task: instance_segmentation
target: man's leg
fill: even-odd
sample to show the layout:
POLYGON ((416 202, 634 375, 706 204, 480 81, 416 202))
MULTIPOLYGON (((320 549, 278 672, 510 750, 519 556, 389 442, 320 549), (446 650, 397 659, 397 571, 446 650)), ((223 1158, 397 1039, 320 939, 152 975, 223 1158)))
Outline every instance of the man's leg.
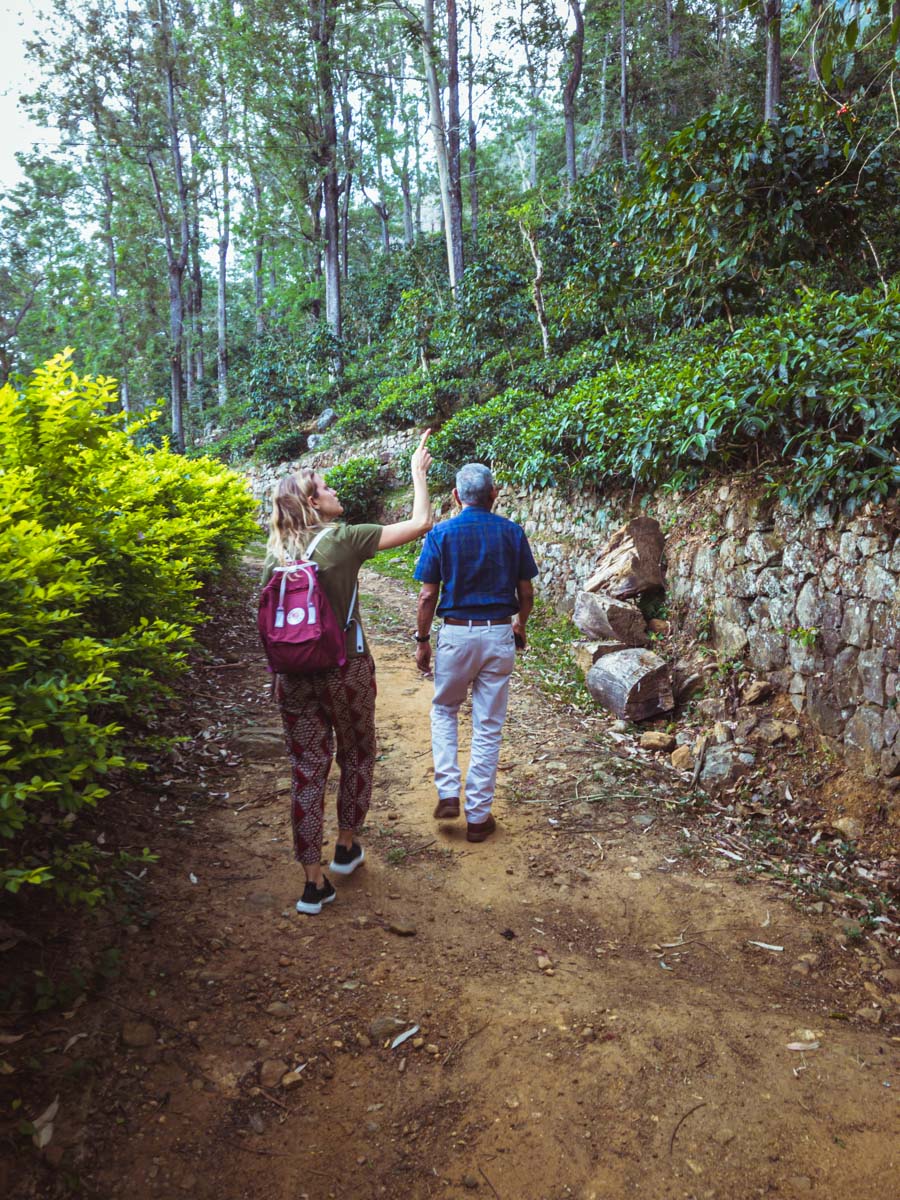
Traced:
POLYGON ((440 808, 440 801, 459 800, 461 776, 458 761, 458 710, 467 694, 472 674, 478 668, 471 663, 472 633, 467 627, 444 626, 440 632, 436 649, 434 665, 435 690, 431 710, 432 746, 435 782, 440 808))
POLYGON ((481 630, 482 666, 472 683, 473 725, 470 762, 466 780, 466 820, 469 825, 482 823, 490 816, 499 758, 502 730, 507 710, 510 678, 515 662, 515 645, 511 626, 497 626, 481 630))

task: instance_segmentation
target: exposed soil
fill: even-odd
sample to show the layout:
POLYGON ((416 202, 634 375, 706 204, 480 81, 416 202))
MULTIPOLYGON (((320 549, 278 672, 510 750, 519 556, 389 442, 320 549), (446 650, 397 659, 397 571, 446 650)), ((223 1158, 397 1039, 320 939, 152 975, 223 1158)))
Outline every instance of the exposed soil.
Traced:
MULTIPOLYGON (((414 610, 403 585, 371 576, 365 582, 378 672, 379 763, 363 868, 338 885, 338 900, 313 919, 295 914, 302 876, 290 853, 287 760, 250 620, 224 631, 228 652, 198 677, 185 727, 197 735, 171 778, 147 779, 134 797, 135 839, 160 851, 117 978, 77 1007, 5 1033, 23 1040, 2 1048, 13 1074, 0 1075, 4 1097, 32 1120, 59 1096, 53 1139, 38 1153, 7 1122, 0 1191, 15 1198, 60 1196, 296 1200, 483 1196, 509 1200, 613 1200, 624 1196, 718 1198, 818 1195, 829 1200, 884 1200, 900 1194, 900 977, 882 938, 849 936, 827 903, 817 912, 798 907, 783 883, 752 878, 709 840, 704 826, 674 804, 680 784, 666 766, 632 756, 606 734, 608 719, 578 716, 543 698, 523 671, 515 677, 495 809, 500 831, 482 845, 467 844, 464 825, 433 822, 427 682, 416 675, 408 635, 414 610), (397 1018, 396 1031, 419 1030, 395 1049, 388 1023, 373 1031, 376 1018, 397 1018)), ((334 837, 333 781, 328 796, 329 835, 334 837)))

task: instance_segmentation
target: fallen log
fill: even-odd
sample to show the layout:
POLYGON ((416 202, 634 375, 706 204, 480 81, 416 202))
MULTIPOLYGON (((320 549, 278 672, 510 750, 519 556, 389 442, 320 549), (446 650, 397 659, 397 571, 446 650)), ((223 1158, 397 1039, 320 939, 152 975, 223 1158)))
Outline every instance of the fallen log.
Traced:
POLYGON ((591 667, 585 682, 593 698, 620 718, 635 721, 641 721, 671 710, 675 706, 668 666, 660 657, 645 649, 631 648, 603 656, 591 667))

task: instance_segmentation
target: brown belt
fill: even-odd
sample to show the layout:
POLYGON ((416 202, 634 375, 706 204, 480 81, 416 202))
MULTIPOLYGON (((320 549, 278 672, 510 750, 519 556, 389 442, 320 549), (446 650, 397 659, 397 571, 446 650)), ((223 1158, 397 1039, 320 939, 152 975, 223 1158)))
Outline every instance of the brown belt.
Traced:
POLYGON ((512 618, 509 616, 491 619, 464 619, 442 618, 444 625, 457 626, 486 627, 502 625, 510 625, 512 618))

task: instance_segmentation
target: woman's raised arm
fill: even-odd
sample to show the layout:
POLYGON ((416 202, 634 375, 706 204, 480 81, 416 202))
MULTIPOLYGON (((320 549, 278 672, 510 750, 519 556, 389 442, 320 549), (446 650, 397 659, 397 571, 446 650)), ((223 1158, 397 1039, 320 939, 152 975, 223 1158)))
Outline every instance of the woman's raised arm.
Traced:
POLYGON ((423 434, 411 460, 411 467, 414 492, 412 517, 383 527, 379 543, 379 550, 396 548, 415 540, 430 530, 433 524, 427 478, 427 473, 432 461, 427 445, 431 430, 427 429, 423 434))

